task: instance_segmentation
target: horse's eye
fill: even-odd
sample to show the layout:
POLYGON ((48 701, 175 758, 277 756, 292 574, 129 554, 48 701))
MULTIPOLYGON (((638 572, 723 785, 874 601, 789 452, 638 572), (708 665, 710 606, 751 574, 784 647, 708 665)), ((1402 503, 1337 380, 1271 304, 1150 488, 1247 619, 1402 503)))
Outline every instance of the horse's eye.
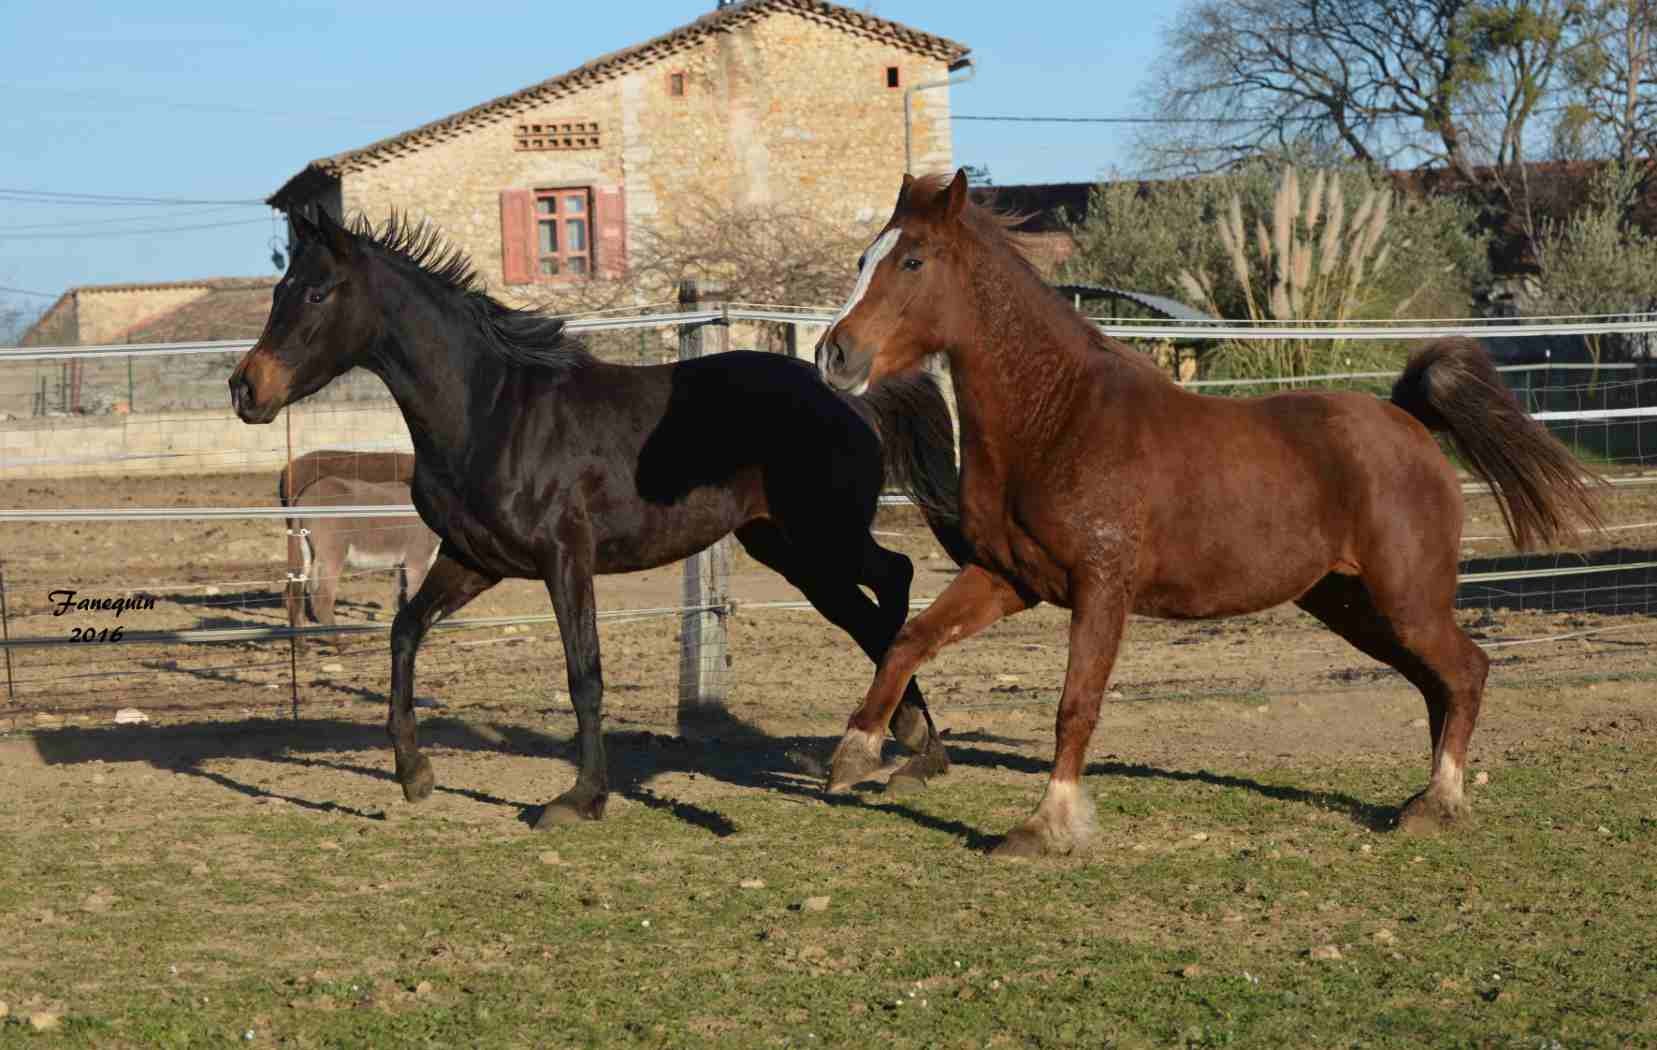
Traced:
POLYGON ((310 290, 306 296, 306 301, 311 304, 320 304, 327 298, 327 289, 316 288, 310 290))
POLYGON ((904 270, 911 271, 915 271, 920 269, 923 265, 923 260, 916 257, 911 257, 904 260, 902 265, 904 270))
POLYGON ((866 261, 866 255, 860 255, 857 264, 857 268, 860 272, 864 268, 866 261))

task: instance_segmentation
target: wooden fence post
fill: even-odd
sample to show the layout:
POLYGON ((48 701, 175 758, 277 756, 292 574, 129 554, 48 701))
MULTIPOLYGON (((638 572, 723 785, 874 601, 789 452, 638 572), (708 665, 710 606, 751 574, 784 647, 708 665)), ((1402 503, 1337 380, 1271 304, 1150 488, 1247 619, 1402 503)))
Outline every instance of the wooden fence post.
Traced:
MULTIPOLYGON (((681 731, 700 720, 724 715, 730 662, 727 627, 731 541, 728 536, 684 561, 679 688, 677 716, 681 731)), ((725 349, 729 330, 722 321, 682 326, 679 330, 679 360, 686 361, 725 349)), ((699 287, 695 279, 685 279, 678 290, 681 311, 696 311, 724 298, 721 290, 710 286, 699 287)))

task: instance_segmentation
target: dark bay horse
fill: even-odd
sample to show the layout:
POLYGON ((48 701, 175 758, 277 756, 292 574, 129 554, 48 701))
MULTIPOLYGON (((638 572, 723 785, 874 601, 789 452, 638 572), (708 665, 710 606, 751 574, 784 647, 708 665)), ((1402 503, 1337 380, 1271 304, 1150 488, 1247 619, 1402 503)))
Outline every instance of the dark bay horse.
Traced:
POLYGON ((1005 221, 969 200, 964 173, 953 178, 905 179, 894 214, 861 262, 858 292, 818 343, 818 366, 835 386, 849 390, 913 371, 928 353, 947 354, 962 427, 961 518, 971 561, 937 600, 898 633, 834 755, 829 790, 844 790, 874 770, 880 736, 915 669, 942 648, 1043 600, 1072 610, 1067 669, 1057 714, 1055 759, 1047 792, 1034 814, 997 848, 1012 854, 1066 852, 1087 837, 1093 809, 1078 780, 1128 614, 1184 619, 1225 617, 1293 601, 1363 652, 1399 670, 1426 698, 1432 754, 1429 786, 1402 807, 1400 827, 1428 831, 1464 816, 1463 771, 1489 661, 1453 618, 1463 511, 1457 475, 1432 434, 1445 433, 1467 466, 1494 489, 1518 547, 1569 540, 1577 524, 1598 527, 1600 512, 1578 462, 1506 394, 1486 354, 1471 340, 1440 340, 1413 354, 1388 401, 1362 394, 1298 392, 1251 399, 1208 398, 1181 389, 1136 351, 1107 337, 1048 288, 1018 250, 1005 221))
MULTIPOLYGON (((544 580, 560 628, 578 726, 579 772, 575 785, 544 808, 536 826, 602 816, 609 788, 600 727, 602 680, 592 577, 658 567, 700 551, 733 531, 750 555, 787 577, 827 619, 846 630, 872 660, 879 660, 906 617, 912 566, 907 557, 877 545, 868 530, 887 475, 909 487, 945 550, 960 562, 964 550, 953 514, 956 481, 953 437, 947 404, 933 382, 886 383, 863 398, 836 394, 807 363, 771 354, 733 352, 660 367, 624 367, 601 363, 568 337, 557 318, 506 307, 485 294, 464 255, 446 248, 432 231, 391 219, 377 235, 360 221, 349 230, 322 214, 292 218, 297 244, 262 335, 229 377, 231 400, 242 421, 261 424, 353 367, 366 367, 386 383, 408 424, 416 456, 411 499, 442 545, 424 583, 393 621, 389 728, 405 798, 423 800, 435 785, 430 761, 418 749, 412 690, 416 650, 430 626, 507 577, 544 580)), ((905 769, 916 779, 947 768, 947 759, 918 690, 906 690, 893 733, 917 755, 905 769)))

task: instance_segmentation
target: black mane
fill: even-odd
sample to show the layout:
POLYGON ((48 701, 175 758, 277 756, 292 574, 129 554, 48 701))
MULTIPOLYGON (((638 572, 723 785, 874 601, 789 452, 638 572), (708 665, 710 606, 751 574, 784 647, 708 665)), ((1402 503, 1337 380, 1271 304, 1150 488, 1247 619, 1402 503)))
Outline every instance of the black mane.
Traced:
POLYGON ((360 242, 417 275, 437 291, 456 297, 478 326, 487 348, 502 360, 516 365, 568 370, 594 361, 582 342, 565 334, 565 321, 539 311, 509 307, 489 295, 471 260, 462 249, 447 242, 436 228, 423 219, 412 222, 394 209, 378 230, 361 213, 353 219, 348 229, 360 242))

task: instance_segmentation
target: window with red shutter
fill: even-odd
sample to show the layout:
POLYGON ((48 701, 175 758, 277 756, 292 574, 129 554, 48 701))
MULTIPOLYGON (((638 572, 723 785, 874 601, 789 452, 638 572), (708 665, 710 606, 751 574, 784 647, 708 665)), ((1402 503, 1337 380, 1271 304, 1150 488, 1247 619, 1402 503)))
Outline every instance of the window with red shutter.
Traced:
POLYGON ((503 280, 507 285, 531 283, 535 279, 530 252, 533 242, 533 214, 535 195, 531 190, 508 189, 500 192, 501 219, 502 267, 503 280))
POLYGON ((510 190, 501 192, 503 273, 507 284, 580 281, 596 275, 610 280, 622 277, 626 269, 625 215, 624 193, 620 187, 580 187, 510 190))
POLYGON ((595 220, 597 224, 596 264, 598 273, 606 279, 620 279, 625 276, 627 268, 625 194, 622 186, 594 188, 595 220))

